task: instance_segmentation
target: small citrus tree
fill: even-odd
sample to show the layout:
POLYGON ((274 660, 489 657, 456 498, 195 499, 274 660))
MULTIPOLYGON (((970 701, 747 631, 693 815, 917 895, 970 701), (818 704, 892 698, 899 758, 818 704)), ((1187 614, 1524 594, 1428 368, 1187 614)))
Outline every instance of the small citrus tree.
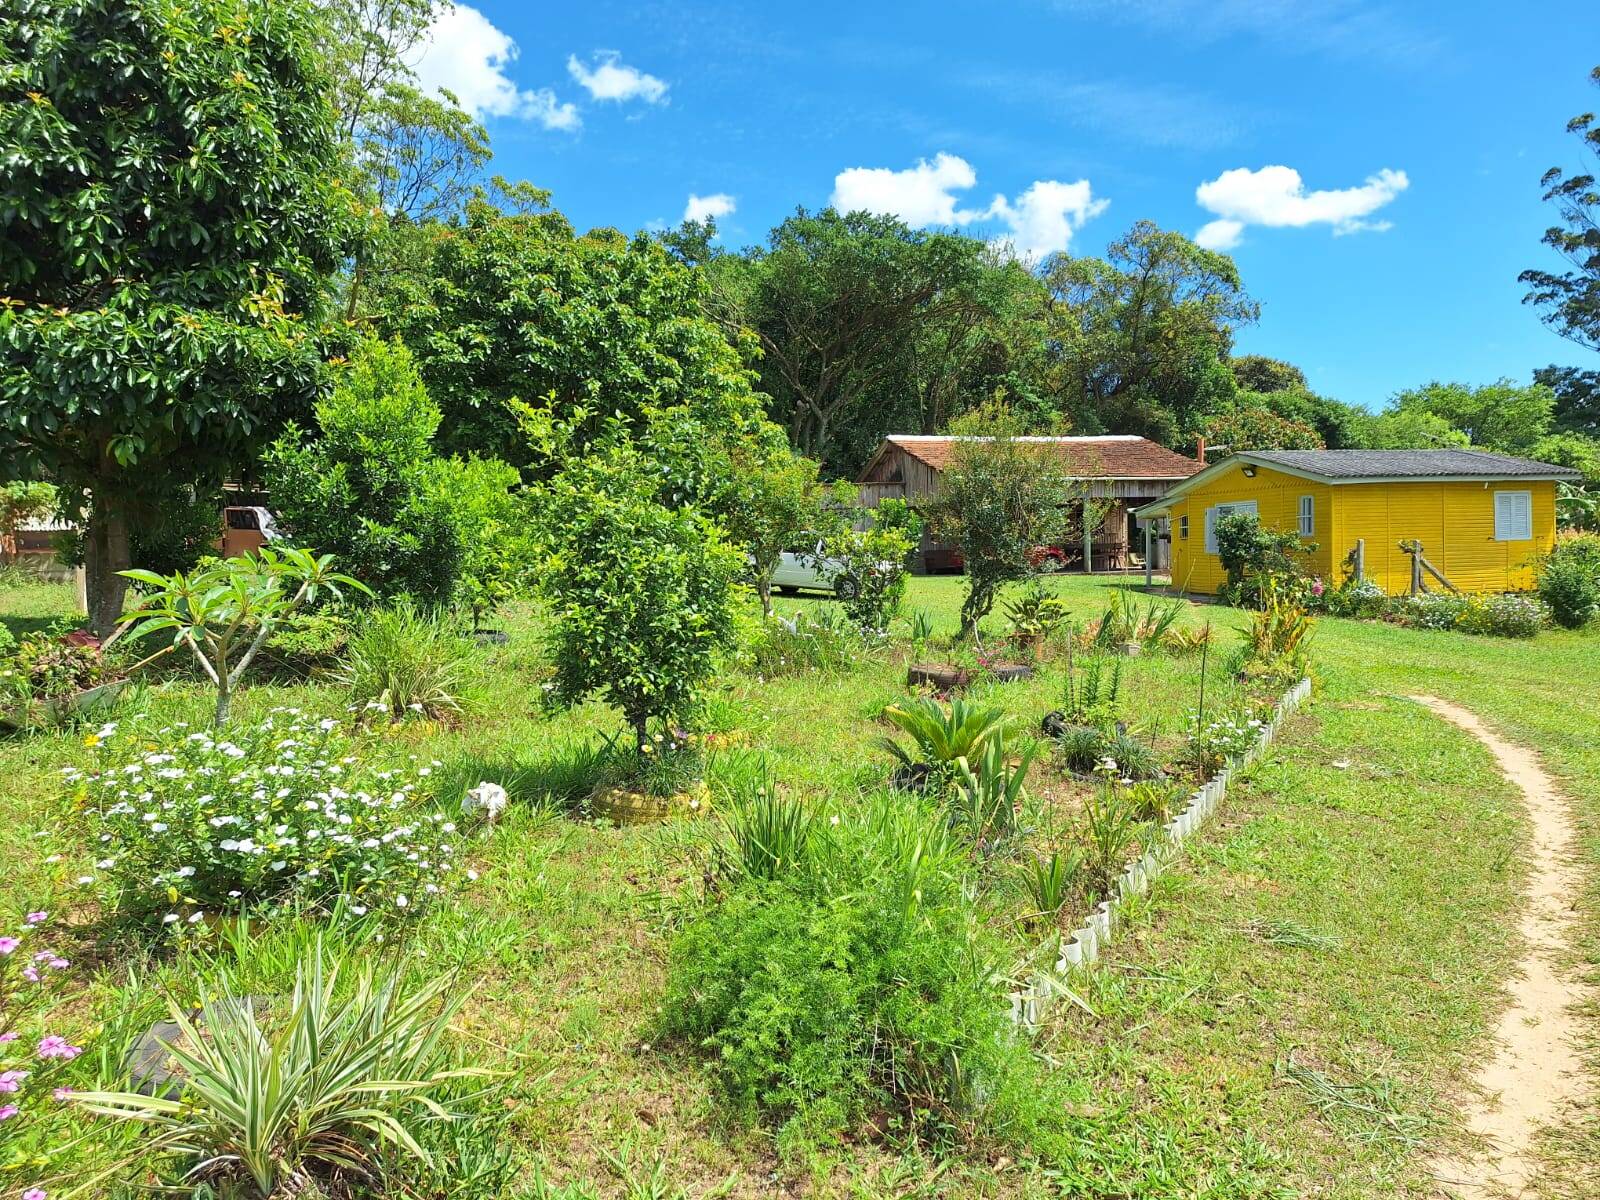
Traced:
POLYGON ((783 552, 795 550, 803 535, 820 533, 824 503, 830 492, 818 481, 819 463, 792 451, 782 430, 768 426, 769 436, 751 439, 735 446, 729 456, 728 478, 737 495, 726 507, 725 524, 731 539, 746 550, 765 617, 772 615, 771 580, 783 552))
POLYGON ((663 503, 660 465, 623 437, 566 461, 550 481, 536 490, 534 501, 543 536, 539 586, 553 616, 549 641, 556 672, 550 699, 570 705, 595 695, 619 707, 640 747, 647 745, 650 722, 693 717, 705 685, 734 641, 734 585, 743 558, 717 525, 691 506, 663 503))

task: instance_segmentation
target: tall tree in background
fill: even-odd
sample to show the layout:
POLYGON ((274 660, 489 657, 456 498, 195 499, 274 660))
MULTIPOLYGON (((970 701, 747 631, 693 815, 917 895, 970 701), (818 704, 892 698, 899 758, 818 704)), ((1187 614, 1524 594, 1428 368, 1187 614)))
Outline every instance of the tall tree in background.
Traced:
POLYGON ((1464 384, 1434 382, 1396 394, 1392 403, 1395 412, 1425 414, 1437 418, 1465 436, 1471 446, 1511 454, 1528 454, 1537 442, 1551 430, 1555 397, 1551 390, 1541 384, 1520 385, 1509 379, 1502 379, 1490 384, 1475 387, 1464 384))
POLYGON ((1552 389, 1555 395, 1554 419, 1557 430, 1600 438, 1600 370, 1589 370, 1551 365, 1534 371, 1534 381, 1552 389))
POLYGON ((66 499, 88 496, 86 551, 91 622, 103 634, 115 627, 124 601, 131 515, 182 484, 214 478, 311 402, 319 385, 321 361, 312 326, 358 205, 337 179, 340 155, 316 43, 321 18, 309 0, 243 5, 225 0, 36 0, 0 12, 0 250, 0 448, 9 462, 57 481, 66 499))
MULTIPOLYGON (((1541 240, 1564 258, 1572 269, 1559 274, 1541 269, 1525 270, 1518 279, 1531 287, 1524 300, 1543 310, 1542 317, 1558 333, 1587 348, 1600 351, 1600 189, 1594 168, 1569 174, 1562 167, 1553 167, 1543 175, 1544 198, 1556 206, 1562 223, 1548 228, 1541 240)), ((1573 117, 1566 128, 1579 138, 1583 157, 1600 166, 1600 122, 1592 111, 1573 117)), ((1589 79, 1600 87, 1600 67, 1595 67, 1589 79)))
POLYGON ((1228 408, 1237 385, 1225 362, 1237 326, 1256 320, 1260 309, 1246 294, 1231 258, 1202 248, 1182 236, 1143 221, 1109 247, 1105 259, 1053 256, 1043 267, 1051 298, 1047 318, 1054 392, 1074 428, 1084 431, 1141 434, 1171 446, 1186 446, 1200 430, 1208 414, 1228 408))
POLYGON ((420 90, 411 63, 435 15, 446 5, 442 0, 327 0, 322 9, 324 18, 322 52, 332 78, 338 137, 349 158, 355 188, 367 203, 372 236, 362 242, 346 281, 345 316, 356 316, 372 276, 409 268, 417 245, 416 226, 460 214, 491 154, 486 131, 445 88, 432 95, 420 90))
POLYGON ((946 355, 953 351, 944 332, 950 320, 966 327, 972 299, 957 286, 970 281, 984 248, 972 238, 913 230, 895 218, 861 212, 841 214, 829 208, 813 215, 802 209, 771 232, 767 247, 717 260, 715 311, 728 327, 752 329, 762 347, 761 388, 772 398, 772 417, 787 427, 794 446, 838 472, 842 456, 839 429, 870 396, 899 391, 914 372, 912 355, 919 343, 925 354, 946 355))
POLYGON ((517 400, 562 423, 579 414, 586 426, 569 432, 570 447, 579 447, 613 416, 635 421, 647 413, 681 406, 711 430, 740 431, 762 415, 751 374, 739 350, 703 312, 706 279, 677 261, 656 240, 602 229, 578 237, 564 218, 552 212, 505 212, 483 199, 471 200, 464 225, 425 225, 419 270, 390 278, 375 298, 382 326, 409 346, 431 396, 444 413, 439 439, 443 452, 488 455, 531 468, 529 443, 512 410, 517 400))

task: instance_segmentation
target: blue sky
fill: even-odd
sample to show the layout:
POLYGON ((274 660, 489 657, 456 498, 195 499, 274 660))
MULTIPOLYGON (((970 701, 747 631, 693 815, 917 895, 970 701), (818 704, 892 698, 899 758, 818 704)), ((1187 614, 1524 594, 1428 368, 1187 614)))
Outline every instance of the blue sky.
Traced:
POLYGON ((1239 336, 1239 348, 1299 363, 1319 391, 1370 406, 1428 379, 1524 378, 1545 362, 1600 367, 1594 356, 1550 333, 1521 302, 1520 269, 1553 261, 1537 240, 1553 214, 1540 200, 1539 176, 1550 165, 1579 166, 1567 119, 1600 103, 1585 76, 1600 59, 1600 9, 1558 4, 1331 0, 1030 0, 994 4, 615 2, 558 5, 482 0, 441 18, 417 66, 426 83, 451 85, 490 127, 499 172, 545 186, 576 225, 635 229, 680 221, 692 199, 719 218, 728 246, 758 241, 797 205, 818 208, 837 198, 1043 250, 1098 254, 1136 219, 1148 218, 1232 252, 1263 317, 1239 336))

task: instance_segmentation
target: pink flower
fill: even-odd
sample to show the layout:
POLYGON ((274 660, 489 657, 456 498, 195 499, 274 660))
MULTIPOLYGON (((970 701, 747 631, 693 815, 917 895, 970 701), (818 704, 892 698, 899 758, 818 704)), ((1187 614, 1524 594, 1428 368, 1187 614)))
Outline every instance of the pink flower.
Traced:
POLYGON ((5 1121, 18 1114, 19 1110, 18 1106, 14 1104, 7 1104, 0 1107, 0 1121, 5 1121))
POLYGON ((0 1074, 0 1093, 14 1093, 18 1091, 23 1080, 27 1079, 28 1071, 8 1070, 0 1074))
POLYGON ((45 1190, 37 1187, 26 1189, 22 1194, 21 1200, 47 1200, 47 1194, 45 1190))
POLYGON ((72 1095, 72 1089, 67 1087, 57 1087, 52 1094, 54 1099, 58 1101, 65 1101, 68 1097, 72 1095))
POLYGON ((17 938, 9 937, 0 937, 0 955, 10 955, 16 950, 20 943, 17 938))
POLYGON ((36 925, 43 922, 48 918, 48 911, 41 910, 28 913, 25 918, 25 923, 29 925, 36 925))
POLYGON ((72 1046, 63 1038, 57 1035, 46 1035, 38 1044, 37 1053, 41 1058, 70 1060, 77 1057, 82 1051, 81 1047, 72 1046))
POLYGON ((69 960, 60 957, 52 957, 49 962, 49 966, 54 970, 59 970, 66 969, 70 964, 69 960))
POLYGON ((21 973, 24 978, 31 982, 38 982, 40 978, 39 971, 31 964, 25 967, 21 973))
POLYGON ((17 1039, 19 1035, 13 1031, 9 1031, 4 1033, 0 1033, 0 1044, 8 1043, 17 1039))

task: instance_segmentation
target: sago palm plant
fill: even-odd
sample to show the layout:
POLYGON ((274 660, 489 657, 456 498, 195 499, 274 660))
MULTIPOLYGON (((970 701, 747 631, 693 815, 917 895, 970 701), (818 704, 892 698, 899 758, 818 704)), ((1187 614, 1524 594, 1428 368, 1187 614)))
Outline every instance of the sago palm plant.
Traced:
POLYGON ((455 1079, 489 1074, 479 1069, 446 1069, 441 1038, 467 995, 449 975, 409 989, 396 969, 364 965, 350 988, 340 989, 341 966, 329 963, 320 944, 297 966, 295 988, 281 1019, 263 1021, 253 1001, 224 976, 217 996, 204 1002, 197 1019, 174 1001, 170 1009, 180 1034, 168 1048, 183 1080, 178 1097, 114 1092, 85 1092, 69 1098, 92 1113, 142 1123, 154 1132, 148 1151, 182 1161, 186 1179, 269 1197, 296 1194, 339 1175, 375 1180, 385 1155, 396 1152, 428 1161, 415 1132, 420 1121, 454 1119, 432 1095, 455 1079))
POLYGON ((952 701, 948 710, 931 698, 922 698, 903 705, 891 705, 883 710, 883 716, 912 738, 915 744, 915 754, 892 738, 883 735, 876 743, 891 754, 903 765, 909 767, 924 763, 938 770, 950 771, 958 759, 977 760, 991 741, 1004 742, 1007 730, 1007 718, 999 708, 982 708, 958 698, 952 701))

